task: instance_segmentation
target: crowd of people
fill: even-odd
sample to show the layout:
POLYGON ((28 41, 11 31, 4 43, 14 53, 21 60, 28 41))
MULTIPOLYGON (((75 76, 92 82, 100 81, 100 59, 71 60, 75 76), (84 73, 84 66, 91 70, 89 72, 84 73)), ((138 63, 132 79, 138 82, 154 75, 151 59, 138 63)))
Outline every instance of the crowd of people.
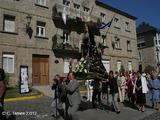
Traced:
MULTIPOLYGON (((151 107, 156 109, 157 111, 158 109, 159 97, 160 81, 157 74, 153 71, 150 73, 146 73, 142 72, 142 74, 140 71, 136 72, 132 71, 133 72, 126 72, 124 73, 120 70, 119 72, 115 72, 115 75, 112 70, 111 72, 110 70, 109 74, 105 73, 106 78, 102 80, 102 79, 97 78, 95 79, 85 80, 85 84, 87 88, 87 101, 93 102, 92 103, 93 108, 97 108, 104 109, 102 99, 106 100, 110 109, 114 111, 119 115, 120 111, 119 102, 124 103, 124 102, 128 102, 131 106, 133 106, 137 107, 137 110, 140 111, 144 112, 145 110, 146 99, 146 95, 149 91, 150 95, 150 99, 152 103, 151 107), (154 108, 154 104, 156 105, 154 108)), ((68 78, 68 82, 66 77, 62 80, 60 80, 60 76, 58 75, 55 76, 57 82, 54 82, 52 89, 56 89, 54 85, 58 85, 57 90, 55 90, 55 98, 51 106, 54 114, 55 118, 59 118, 60 114, 59 116, 58 110, 56 113, 56 105, 60 103, 61 101, 64 112, 64 118, 68 118, 70 120, 76 120, 78 119, 77 112, 81 101, 78 81, 74 78, 76 77, 74 73, 75 72, 70 72, 68 78)))
POLYGON ((127 102, 129 102, 131 106, 133 106, 137 107, 137 110, 144 112, 145 110, 146 98, 146 94, 149 93, 150 95, 150 99, 152 103, 152 106, 150 107, 154 108, 154 104, 156 104, 156 105, 155 109, 158 110, 159 97, 160 83, 160 79, 159 81, 160 74, 158 74, 154 71, 150 72, 152 73, 147 73, 139 71, 137 73, 133 71, 125 72, 125 73, 120 70, 119 72, 115 72, 115 75, 112 70, 107 77, 106 75, 106 79, 101 81, 102 80, 94 80, 91 85, 93 86, 93 94, 92 99, 93 109, 95 106, 95 100, 98 100, 98 107, 103 110, 103 106, 102 99, 104 99, 108 102, 111 109, 116 111, 117 115, 118 113, 119 115, 120 111, 118 100, 122 103, 127 102), (102 97, 100 97, 101 95, 102 93, 102 97), (97 95, 98 97, 98 98, 96 97, 97 95), (109 98, 106 97, 108 96, 109 98))

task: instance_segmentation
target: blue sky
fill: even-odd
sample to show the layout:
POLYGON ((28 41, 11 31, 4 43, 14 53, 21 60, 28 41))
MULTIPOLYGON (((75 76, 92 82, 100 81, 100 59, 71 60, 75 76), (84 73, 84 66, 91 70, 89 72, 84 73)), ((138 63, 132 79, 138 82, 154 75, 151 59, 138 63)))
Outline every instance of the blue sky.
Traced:
POLYGON ((136 21, 136 26, 137 26, 143 22, 143 21, 150 24, 150 25, 159 29, 160 29, 160 0, 99 0, 99 1, 104 3, 113 7, 129 14, 138 18, 136 21))

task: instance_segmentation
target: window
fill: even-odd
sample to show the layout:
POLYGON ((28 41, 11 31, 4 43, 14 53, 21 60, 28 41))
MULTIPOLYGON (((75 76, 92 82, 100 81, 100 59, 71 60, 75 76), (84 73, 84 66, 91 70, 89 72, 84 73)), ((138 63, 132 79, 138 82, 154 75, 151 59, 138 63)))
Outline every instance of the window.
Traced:
MULTIPOLYGON (((160 60, 160 52, 156 51, 156 62, 159 62, 160 60), (159 59, 158 60, 158 58, 159 58, 159 59)), ((156 49, 157 49, 157 48, 156 47, 156 49)))
POLYGON ((130 41, 127 41, 127 50, 131 50, 130 45, 130 41))
POLYGON ((115 27, 119 27, 118 23, 119 21, 119 19, 117 18, 114 19, 115 23, 115 27))
POLYGON ((70 39, 69 32, 69 30, 64 30, 63 33, 64 38, 63 42, 64 44, 69 43, 70 39))
POLYGON ((138 48, 142 48, 145 47, 145 42, 143 43, 138 43, 138 48))
POLYGON ((125 22, 126 30, 129 30, 129 22, 125 22))
POLYGON ((4 31, 11 32, 15 32, 15 17, 11 16, 4 15, 4 31))
POLYGON ((5 72, 10 73, 14 73, 14 55, 12 54, 3 54, 3 70, 4 68, 5 72))
POLYGON ((101 21, 102 22, 106 21, 105 20, 105 14, 104 13, 100 13, 101 21))
POLYGON ((138 59, 140 63, 142 60, 141 52, 139 50, 138 53, 138 59))
POLYGON ((102 39, 101 42, 103 46, 106 46, 106 36, 102 35, 102 39))
POLYGON ((89 9, 90 8, 84 7, 84 16, 85 20, 87 20, 89 15, 89 9))
POLYGON ((160 33, 156 33, 154 37, 156 47, 157 45, 160 46, 160 33))
POLYGON ((44 6, 46 6, 46 0, 37 0, 37 4, 44 6))
POLYGON ((109 73, 110 69, 110 61, 104 60, 102 60, 102 62, 107 72, 109 73))
POLYGON ((115 42, 116 48, 120 48, 120 42, 118 38, 117 38, 115 42))
POLYGON ((63 5, 68 6, 70 5, 70 0, 63 0, 63 5))
POLYGON ((142 65, 139 65, 139 71, 142 71, 142 65))
POLYGON ((117 61, 117 69, 118 73, 121 68, 121 61, 117 61))
POLYGON ((41 22, 37 22, 37 31, 36 35, 41 37, 45 37, 45 23, 41 22))
POLYGON ((128 70, 131 71, 132 71, 132 62, 128 62, 128 70))
POLYGON ((64 73, 69 73, 69 62, 67 58, 64 58, 64 73))
POLYGON ((142 48, 145 47, 145 41, 144 36, 140 36, 137 38, 138 40, 137 44, 138 42, 138 48, 142 48))
POLYGON ((80 17, 80 5, 74 3, 74 7, 76 15, 76 16, 80 17))

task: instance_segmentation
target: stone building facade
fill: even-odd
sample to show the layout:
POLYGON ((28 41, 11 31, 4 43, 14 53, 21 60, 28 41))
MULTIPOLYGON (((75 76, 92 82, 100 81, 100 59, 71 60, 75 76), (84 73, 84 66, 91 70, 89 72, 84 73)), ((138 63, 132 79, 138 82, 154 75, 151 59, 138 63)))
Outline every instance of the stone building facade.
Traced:
POLYGON ((160 30, 154 27, 149 25, 148 23, 142 22, 142 24, 140 24, 137 28, 137 40, 138 50, 139 70, 144 71, 146 66, 150 65, 154 67, 155 69, 158 64, 158 61, 160 61, 160 56, 159 50, 160 42, 159 43, 160 39, 160 30), (158 57, 159 59, 157 59, 158 57))
POLYGON ((0 67, 4 68, 10 75, 11 84, 17 84, 19 80, 20 72, 20 66, 27 66, 28 68, 29 85, 48 85, 52 83, 52 79, 54 75, 58 73, 62 76, 66 76, 69 70, 68 66, 69 66, 68 58, 73 58, 73 70, 77 61, 80 57, 80 47, 83 37, 84 29, 84 25, 87 20, 89 15, 92 10, 90 25, 91 23, 92 32, 94 33, 96 42, 98 47, 99 44, 105 46, 104 51, 102 55, 103 62, 108 72, 109 70, 118 71, 123 63, 125 70, 138 70, 137 47, 137 42, 135 21, 136 19, 135 17, 128 14, 117 9, 95 0, 26 0, 0 0, 0 5, 0 67), (105 23, 109 22, 113 17, 113 21, 110 28, 108 28, 101 30, 97 28, 104 22, 105 23), (67 21, 65 25, 61 16, 64 10, 67 14, 67 21), (31 18, 31 22, 27 22, 27 18, 31 18), (57 39, 57 43, 54 42, 56 34, 57 39), (56 47, 51 44, 55 43, 56 47))

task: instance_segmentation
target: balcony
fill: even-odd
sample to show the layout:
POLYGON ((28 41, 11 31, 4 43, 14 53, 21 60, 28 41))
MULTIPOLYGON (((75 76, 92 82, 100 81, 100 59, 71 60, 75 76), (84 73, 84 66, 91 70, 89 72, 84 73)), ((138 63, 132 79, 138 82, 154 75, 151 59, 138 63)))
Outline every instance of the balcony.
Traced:
MULTIPOLYGON (((77 12, 76 10, 72 8, 68 8, 66 7, 67 14, 66 17, 66 26, 64 23, 62 17, 62 13, 64 6, 60 5, 56 5, 58 4, 54 5, 52 11, 53 9, 52 19, 57 29, 58 28, 65 29, 69 28, 72 31, 77 31, 79 33, 83 33, 84 31, 84 26, 87 22, 87 20, 89 16, 90 15, 87 15, 82 11, 77 12)), ((89 25, 91 29, 95 29, 93 31, 97 33, 98 36, 99 33, 99 29, 102 25, 102 23, 101 23, 99 18, 95 16, 91 16, 91 21, 87 23, 89 24, 87 25, 89 25)))
MULTIPOLYGON (((53 51, 56 57, 61 58, 67 57, 76 58, 80 58, 81 54, 81 51, 80 51, 78 46, 75 44, 72 44, 61 42, 62 41, 61 36, 57 36, 57 38, 54 37, 56 36, 53 36, 52 41, 53 41, 52 48, 53 51), (57 43, 57 39, 59 42, 60 43, 57 43)), ((71 40, 72 42, 73 43, 73 41, 78 41, 72 38, 70 38, 70 42, 71 40)))

